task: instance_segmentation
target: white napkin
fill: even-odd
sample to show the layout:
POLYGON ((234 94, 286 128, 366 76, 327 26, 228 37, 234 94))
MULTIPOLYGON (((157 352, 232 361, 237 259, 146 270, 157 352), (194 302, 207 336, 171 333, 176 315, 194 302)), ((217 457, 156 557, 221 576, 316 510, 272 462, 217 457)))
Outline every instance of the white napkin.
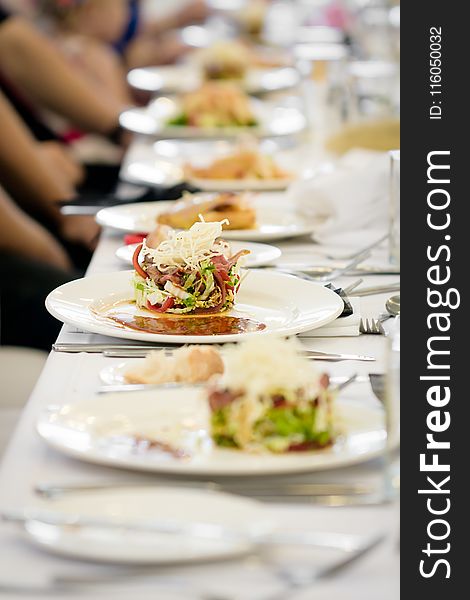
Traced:
POLYGON ((354 336, 358 336, 361 316, 361 311, 360 298, 348 298, 353 308, 353 314, 346 317, 338 318, 332 322, 320 328, 302 333, 299 337, 331 337, 354 336))
POLYGON ((315 229, 315 238, 319 240, 332 233, 347 232, 380 227, 386 231, 388 220, 388 195, 390 166, 388 154, 361 150, 352 150, 340 159, 333 170, 310 178, 294 182, 286 192, 291 203, 296 205, 298 212, 308 219, 326 218, 325 222, 315 229))

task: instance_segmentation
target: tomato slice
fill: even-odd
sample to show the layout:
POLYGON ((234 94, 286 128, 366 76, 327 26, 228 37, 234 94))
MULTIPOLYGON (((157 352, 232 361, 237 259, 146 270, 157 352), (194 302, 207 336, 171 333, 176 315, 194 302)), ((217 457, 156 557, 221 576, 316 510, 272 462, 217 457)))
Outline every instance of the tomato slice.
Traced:
POLYGON ((230 281, 230 277, 227 272, 223 270, 219 270, 218 273, 223 280, 226 281, 230 281))
POLYGON ((174 298, 170 297, 168 297, 164 302, 162 305, 151 305, 149 301, 147 301, 147 307, 148 309, 159 313, 163 313, 174 306, 175 302, 174 298))
POLYGON ((138 244, 142 243, 147 236, 146 234, 128 234, 124 236, 124 243, 127 245, 138 244))
POLYGON ((135 270, 144 280, 147 279, 147 275, 145 271, 143 270, 138 261, 138 259, 141 249, 142 251, 143 244, 140 244, 135 250, 133 256, 132 262, 135 270))

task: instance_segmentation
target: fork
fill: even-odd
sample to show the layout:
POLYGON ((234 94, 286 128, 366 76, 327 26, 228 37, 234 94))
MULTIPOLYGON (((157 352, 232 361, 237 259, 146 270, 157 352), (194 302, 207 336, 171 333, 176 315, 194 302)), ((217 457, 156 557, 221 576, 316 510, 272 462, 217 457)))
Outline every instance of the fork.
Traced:
POLYGON ((390 233, 386 233, 381 237, 374 242, 361 249, 360 251, 355 251, 351 253, 344 254, 338 253, 340 254, 325 254, 325 257, 332 260, 343 259, 352 259, 360 253, 368 250, 372 250, 379 246, 383 242, 390 237, 390 233))
POLYGON ((277 574, 286 584, 285 588, 279 593, 264 597, 263 600, 285 600, 293 596, 296 592, 307 589, 321 579, 333 576, 341 572, 374 549, 385 539, 386 535, 382 533, 372 537, 359 548, 352 552, 347 553, 346 556, 333 563, 312 571, 301 573, 296 573, 282 567, 276 570, 277 574))
POLYGON ((297 270, 286 269, 282 267, 276 267, 276 270, 289 274, 297 276, 304 279, 319 282, 331 281, 344 275, 355 269, 358 265, 370 257, 371 252, 370 250, 366 250, 355 256, 353 260, 352 260, 342 267, 332 268, 323 267, 319 268, 318 275, 309 274, 302 270, 301 268, 297 270))
MULTIPOLYGON (((319 580, 326 578, 332 577, 341 572, 369 553, 381 543, 386 537, 385 533, 381 533, 371 537, 357 548, 345 552, 345 556, 330 564, 299 575, 282 568, 273 572, 285 583, 284 589, 279 593, 263 597, 263 600, 286 600, 301 590, 305 590, 316 583, 319 580)), ((221 595, 210 592, 198 596, 198 600, 236 600, 234 596, 221 595)))
POLYGON ((381 323, 378 319, 362 319, 361 317, 359 328, 360 333, 366 334, 387 335, 381 323))

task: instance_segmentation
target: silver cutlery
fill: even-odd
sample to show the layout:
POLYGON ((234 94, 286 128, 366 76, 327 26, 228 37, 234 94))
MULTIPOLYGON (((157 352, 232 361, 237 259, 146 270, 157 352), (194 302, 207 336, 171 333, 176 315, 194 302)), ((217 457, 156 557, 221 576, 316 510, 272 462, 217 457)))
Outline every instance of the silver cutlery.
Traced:
MULTIPOLYGON (((188 591, 192 599, 207 600, 234 600, 234 598, 201 589, 188 579, 164 574, 153 567, 134 567, 125 569, 121 567, 119 570, 113 569, 104 572, 88 574, 82 573, 60 573, 42 577, 37 581, 26 582, 23 574, 21 582, 17 583, 0 581, 0 593, 7 593, 11 595, 32 595, 50 598, 57 594, 65 595, 89 586, 98 586, 139 579, 152 580, 152 585, 168 587, 175 590, 188 591)), ((327 547, 331 547, 331 543, 335 543, 334 549, 345 551, 345 556, 329 565, 308 573, 308 578, 304 575, 301 582, 298 575, 278 569, 274 573, 288 583, 285 589, 280 593, 263 598, 263 600, 283 600, 302 587, 308 587, 316 581, 339 573, 348 566, 353 564, 375 547, 386 537, 382 535, 371 538, 333 533, 335 534, 320 534, 330 536, 319 541, 330 542, 327 547)), ((160 597, 159 593, 155 590, 155 597, 160 597)))
MULTIPOLYGON (((109 393, 127 392, 146 391, 154 389, 164 390, 169 389, 176 389, 188 387, 192 388, 197 387, 205 387, 207 383, 169 382, 164 383, 146 384, 132 384, 128 383, 118 384, 108 384, 100 386, 96 392, 100 394, 109 393)), ((334 384, 334 392, 340 392, 356 380, 358 374, 355 374, 347 378, 343 378, 341 381, 334 384)))
POLYGON ((289 274, 300 276, 305 275, 307 280, 310 277, 317 282, 329 281, 342 275, 400 275, 400 270, 395 267, 389 267, 368 265, 358 266, 343 272, 341 267, 336 267, 305 264, 294 264, 284 263, 286 264, 260 266, 251 268, 256 269, 260 268, 267 269, 272 269, 289 274), (337 272, 341 269, 340 273, 337 272))
POLYGON ((383 404, 385 403, 385 376, 382 374, 369 374, 369 379, 372 390, 377 399, 383 404))
MULTIPOLYGON (((310 360, 327 361, 333 362, 347 360, 353 360, 369 362, 377 360, 375 358, 367 355, 341 354, 331 353, 307 350, 302 353, 310 360)), ((144 358, 152 348, 129 347, 127 350, 121 350, 120 348, 116 348, 103 350, 103 356, 107 357, 122 358, 144 358)))
POLYGON ((400 282, 395 282, 397 283, 386 284, 364 288, 355 291, 353 295, 357 297, 372 295, 385 293, 395 291, 400 291, 400 282))
POLYGON ((56 352, 77 353, 81 352, 94 353, 102 353, 107 350, 131 351, 138 350, 148 352, 154 350, 173 351, 182 345, 175 345, 171 346, 167 345, 150 345, 136 344, 132 345, 128 344, 106 343, 56 343, 52 345, 52 350, 56 352))
POLYGON ((44 498, 52 498, 71 493, 83 493, 109 489, 115 489, 131 487, 142 487, 163 485, 185 489, 199 489, 214 490, 244 496, 265 502, 274 503, 304 503, 315 505, 336 507, 343 506, 355 506, 382 505, 387 503, 391 500, 384 495, 382 488, 378 486, 366 484, 320 483, 293 483, 254 481, 242 481, 212 482, 172 480, 166 481, 145 480, 141 481, 112 481, 96 483, 66 484, 43 483, 35 486, 35 493, 44 498))
POLYGON ((362 540, 358 536, 325 532, 313 532, 303 531, 297 534, 278 532, 263 534, 252 534, 246 531, 238 530, 212 522, 188 522, 154 518, 150 519, 134 520, 111 519, 104 517, 96 517, 70 513, 70 514, 49 510, 30 508, 32 509, 4 510, 0 512, 0 517, 4 522, 24 525, 33 522, 49 525, 60 528, 92 528, 109 530, 176 535, 181 535, 209 540, 222 540, 243 543, 250 547, 256 548, 277 545, 302 545, 338 549, 348 552, 355 552, 360 549, 362 540))
POLYGON ((359 286, 363 281, 362 277, 346 287, 343 288, 343 293, 347 295, 351 294, 351 292, 359 286))
POLYGON ((175 487, 204 489, 234 493, 239 492, 257 492, 268 495, 275 493, 284 494, 293 494, 319 496, 339 496, 343 495, 356 496, 372 495, 378 491, 374 486, 358 483, 290 483, 262 481, 223 481, 225 482, 176 480, 160 481, 147 479, 138 481, 134 480, 130 481, 106 481, 83 483, 65 483, 61 484, 51 483, 39 483, 33 488, 36 494, 45 498, 52 498, 66 494, 132 487, 154 487, 160 485, 175 487))
POLYGON ((286 600, 299 590, 306 589, 319 580, 337 575, 350 566, 369 553, 381 543, 387 537, 383 533, 373 536, 359 548, 334 562, 328 565, 315 569, 306 571, 305 569, 300 570, 293 570, 282 567, 276 568, 276 573, 280 578, 286 582, 286 587, 280 592, 266 596, 261 600, 286 600))
POLYGON ((399 315, 400 313, 400 295, 396 295, 391 297, 386 301, 386 309, 389 314, 394 317, 399 315))
MULTIPOLYGON (((152 345, 131 345, 106 343, 102 344, 84 343, 57 343, 52 346, 54 351, 59 352, 79 353, 77 352, 100 353, 107 357, 132 358, 145 358, 150 351, 159 350, 169 354, 182 345, 165 346, 163 345, 158 346, 152 345)), ((311 359, 330 361, 350 360, 369 361, 375 361, 375 357, 360 355, 330 353, 317 351, 305 350, 304 355, 311 359)))
POLYGON ((275 267, 275 270, 290 274, 296 275, 308 280, 319 282, 332 280, 342 276, 352 271, 362 262, 371 256, 369 251, 359 253, 355 258, 345 265, 343 267, 333 268, 321 266, 307 267, 299 267, 295 270, 286 269, 281 266, 275 267), (306 274, 308 270, 309 275, 306 274))
POLYGON ((359 330, 362 334, 385 335, 387 335, 381 323, 378 319, 365 318, 360 320, 359 330))
POLYGON ((343 259, 345 260, 354 258, 356 255, 368 250, 370 251, 374 249, 379 246, 379 245, 390 237, 390 233, 387 233, 377 240, 369 245, 356 252, 351 253, 347 254, 339 255, 326 254, 325 257, 332 260, 343 259))
POLYGON ((100 386, 97 391, 98 394, 128 392, 146 391, 154 389, 167 390, 191 387, 191 388, 198 387, 204 387, 205 384, 201 383, 173 382, 166 382, 168 383, 152 384, 109 384, 100 386))

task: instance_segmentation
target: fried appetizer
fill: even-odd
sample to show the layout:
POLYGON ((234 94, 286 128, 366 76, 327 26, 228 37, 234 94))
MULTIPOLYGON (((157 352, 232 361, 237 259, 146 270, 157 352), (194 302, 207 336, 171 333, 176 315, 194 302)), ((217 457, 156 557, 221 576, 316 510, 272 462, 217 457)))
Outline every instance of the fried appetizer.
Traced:
POLYGON ((187 229, 199 220, 200 215, 206 221, 226 221, 222 228, 229 230, 252 229, 256 224, 256 211, 249 203, 249 196, 245 194, 225 193, 215 194, 186 194, 167 212, 161 213, 157 218, 158 223, 176 228, 187 229))
POLYGON ((219 351, 213 347, 207 346, 187 346, 177 349, 170 356, 161 351, 151 351, 142 363, 126 372, 124 377, 128 383, 137 384, 159 384, 172 382, 193 383, 205 382, 215 375, 223 373, 224 365, 219 351))

